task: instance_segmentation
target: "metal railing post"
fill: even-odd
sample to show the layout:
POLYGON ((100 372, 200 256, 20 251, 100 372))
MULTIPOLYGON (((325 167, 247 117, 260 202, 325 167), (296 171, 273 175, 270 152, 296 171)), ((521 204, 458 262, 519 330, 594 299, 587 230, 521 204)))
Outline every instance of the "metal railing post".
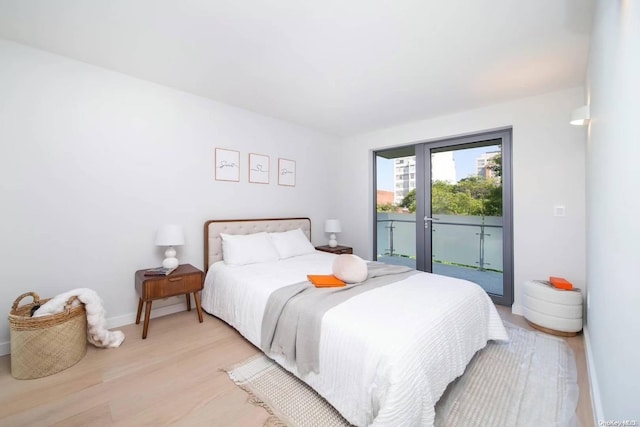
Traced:
POLYGON ((385 228, 389 228, 389 240, 390 244, 389 253, 390 256, 393 256, 394 252, 394 233, 393 231, 395 227, 394 226, 394 222, 395 221, 391 220, 390 225, 385 228))
POLYGON ((479 235, 480 233, 479 244, 479 267, 480 271, 484 271, 484 224, 481 224, 480 227, 481 229, 479 235))

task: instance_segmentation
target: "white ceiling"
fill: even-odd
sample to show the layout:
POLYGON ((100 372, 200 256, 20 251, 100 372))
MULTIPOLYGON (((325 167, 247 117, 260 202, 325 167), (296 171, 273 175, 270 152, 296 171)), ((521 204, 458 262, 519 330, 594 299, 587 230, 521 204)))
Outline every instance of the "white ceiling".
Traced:
POLYGON ((338 135, 350 135, 403 123, 584 84, 589 38, 593 8, 593 0, 143 0, 0 0, 0 36, 48 51, 243 108, 338 135))

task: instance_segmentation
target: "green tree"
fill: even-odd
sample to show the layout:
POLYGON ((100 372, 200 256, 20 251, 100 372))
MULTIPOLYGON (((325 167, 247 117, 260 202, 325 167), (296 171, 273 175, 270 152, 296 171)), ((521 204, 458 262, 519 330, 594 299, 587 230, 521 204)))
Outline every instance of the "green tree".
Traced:
POLYGON ((444 181, 436 181, 432 183, 432 213, 437 214, 465 215, 484 216, 500 216, 502 212, 502 187, 493 180, 488 180, 482 177, 472 176, 461 180, 456 184, 450 184, 444 181))
POLYGON ((377 204, 377 212, 395 212, 397 208, 397 206, 392 203, 384 203, 382 204, 377 204))
POLYGON ((487 165, 486 167, 493 172, 495 176, 501 179, 502 175, 502 157, 500 153, 489 160, 487 165))
POLYGON ((416 189, 414 188, 405 196, 399 205, 401 207, 405 208, 409 210, 409 212, 414 213, 416 210, 416 189))
POLYGON ((452 190, 452 185, 444 181, 434 181, 432 184, 432 198, 431 202, 432 206, 432 213, 437 214, 455 214, 456 206, 460 200, 456 200, 452 190))
POLYGON ((470 176, 459 181, 454 187, 454 192, 467 194, 474 201, 468 205, 467 213, 461 213, 459 214, 484 216, 497 216, 501 215, 501 186, 492 179, 487 179, 483 177, 474 176, 470 176))
POLYGON ((488 196, 484 203, 485 203, 485 210, 487 216, 502 216, 502 186, 498 185, 491 188, 488 196))
MULTIPOLYGON (((431 199, 432 214, 466 215, 479 216, 502 216, 502 185, 494 179, 485 179, 484 177, 470 176, 459 181, 455 184, 451 184, 445 181, 433 181, 431 188, 431 199)), ((416 190, 412 189, 403 199, 399 206, 407 209, 413 214, 416 210, 416 190)))

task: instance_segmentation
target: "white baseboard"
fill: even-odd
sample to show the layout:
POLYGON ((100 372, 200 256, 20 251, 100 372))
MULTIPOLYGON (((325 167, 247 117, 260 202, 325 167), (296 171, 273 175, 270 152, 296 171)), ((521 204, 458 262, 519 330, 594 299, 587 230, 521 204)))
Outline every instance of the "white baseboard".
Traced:
POLYGON ((524 313, 523 308, 521 305, 517 304, 513 304, 512 307, 512 313, 515 314, 522 316, 524 316, 524 313))
POLYGON ((0 345, 0 356, 2 356, 10 354, 10 341, 5 341, 7 342, 1 342, 0 345))
MULTIPOLYGON (((151 310, 151 319, 175 313, 183 311, 186 311, 186 303, 182 302, 180 303, 174 304, 161 307, 151 310)), ((137 313, 130 313, 123 315, 106 319, 106 324, 108 329, 119 327, 135 323, 137 313)))
MULTIPOLYGON (((155 318, 187 310, 185 301, 180 303, 174 304, 152 309, 150 318, 155 318)), ((115 328, 135 323, 137 313, 136 312, 106 319, 106 324, 108 329, 115 328)), ((10 341, 0 342, 0 356, 2 356, 10 354, 10 341)))
POLYGON ((590 391, 594 420, 594 425, 599 425, 599 420, 605 420, 602 407, 601 396, 597 379, 595 367, 593 361, 593 356, 591 348, 590 337, 588 328, 585 324, 583 328, 584 343, 588 375, 590 387, 590 391))

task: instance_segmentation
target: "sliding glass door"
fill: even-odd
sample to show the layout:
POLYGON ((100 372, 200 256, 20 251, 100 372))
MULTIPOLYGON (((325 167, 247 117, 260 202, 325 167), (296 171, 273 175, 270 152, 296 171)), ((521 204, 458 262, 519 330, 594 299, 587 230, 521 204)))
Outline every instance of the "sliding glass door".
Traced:
POLYGON ((472 136, 425 143, 375 153, 376 169, 376 254, 379 261, 411 266, 424 271, 473 281, 483 287, 496 303, 510 305, 513 301, 511 193, 511 132, 506 130, 472 136))

